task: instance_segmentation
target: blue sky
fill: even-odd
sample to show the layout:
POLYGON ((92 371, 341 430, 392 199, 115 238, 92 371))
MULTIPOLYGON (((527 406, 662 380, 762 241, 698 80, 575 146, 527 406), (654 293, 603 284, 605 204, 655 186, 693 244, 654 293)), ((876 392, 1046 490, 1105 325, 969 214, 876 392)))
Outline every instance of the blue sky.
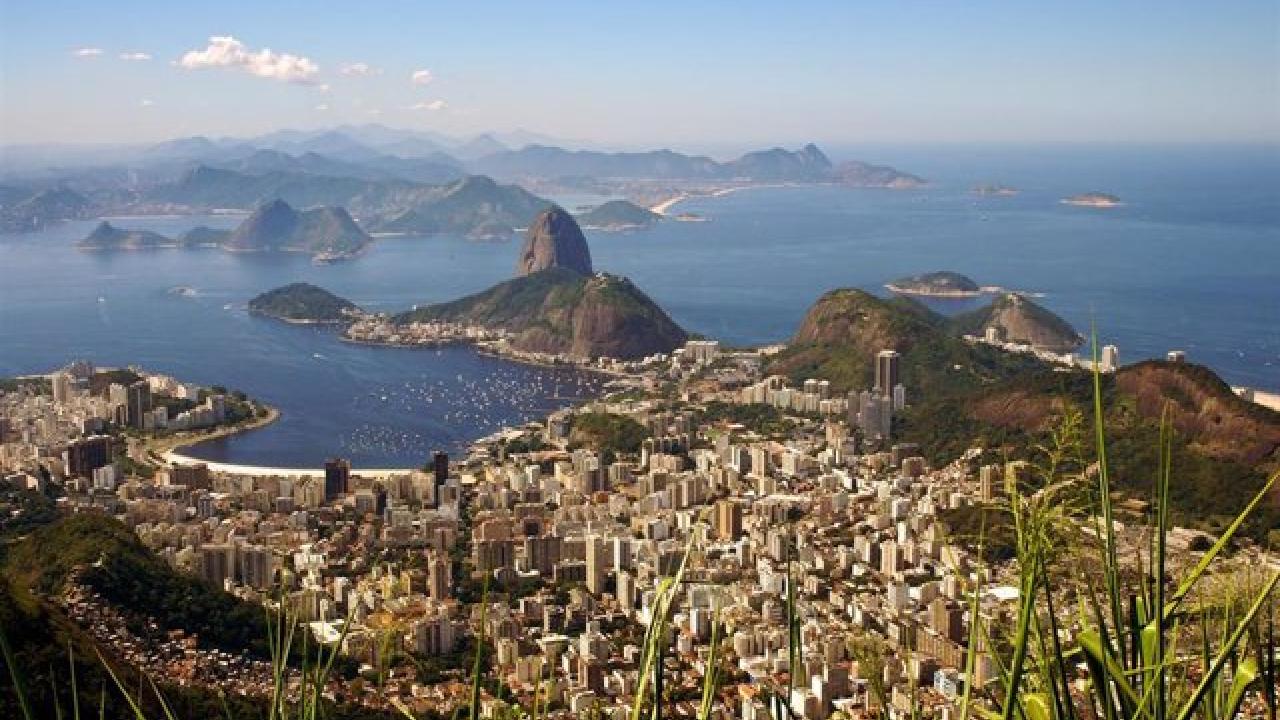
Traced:
POLYGON ((607 145, 696 147, 806 142, 1280 142, 1280 4, 1274 0, 1207 2, 993 2, 625 3, 231 2, 73 2, 5 0, 0 5, 0 143, 149 141, 194 134, 247 135, 285 127, 309 128, 368 121, 461 134, 518 128, 607 145))

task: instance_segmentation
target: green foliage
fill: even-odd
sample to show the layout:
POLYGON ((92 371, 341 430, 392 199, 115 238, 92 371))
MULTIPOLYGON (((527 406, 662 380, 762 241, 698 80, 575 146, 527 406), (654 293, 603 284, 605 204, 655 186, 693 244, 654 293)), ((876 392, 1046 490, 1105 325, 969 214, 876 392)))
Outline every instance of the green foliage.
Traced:
POLYGON ((321 322, 336 322, 346 320, 348 312, 359 309, 355 304, 324 289, 308 283, 299 282, 283 286, 258 295, 248 302, 249 311, 287 320, 321 322))
MULTIPOLYGON (((923 400, 910 407, 897 418, 895 432, 905 441, 919 443, 925 457, 935 464, 948 462, 973 446, 996 451, 1003 460, 1031 460, 1036 447, 1046 444, 1056 420, 1069 410, 1084 411, 1092 401, 1091 377, 1087 371, 1030 373, 987 387, 923 400), (999 413, 986 420, 974 408, 993 398, 1007 398, 1028 408, 1028 415, 1038 415, 1036 422, 1013 422, 999 413)), ((1240 511, 1244 502, 1266 482, 1266 470, 1228 459, 1211 457, 1195 449, 1187 437, 1170 429, 1175 441, 1169 451, 1178 473, 1168 492, 1173 521, 1214 532, 1219 531, 1240 511)), ((1105 375, 1098 378, 1108 439, 1108 456, 1115 490, 1142 497, 1150 493, 1153 475, 1151 468, 1158 463, 1160 422, 1139 416, 1130 401, 1118 390, 1114 375, 1105 375)), ((1257 509, 1247 520, 1244 535, 1264 541, 1269 530, 1280 525, 1280 503, 1269 503, 1257 509)), ((1245 410, 1265 418, 1266 408, 1245 410)), ((1188 368, 1191 373, 1209 372, 1188 368)), ((1085 419, 1092 433, 1092 420, 1085 419)))
POLYGON ((647 226, 656 222, 662 217, 649 210, 626 200, 612 200, 601 204, 584 213, 576 218, 581 226, 588 227, 647 226))
POLYGON ((634 454, 640 451, 643 440, 649 436, 648 430, 642 425, 629 417, 617 414, 593 412, 577 414, 572 417, 570 436, 575 444, 582 444, 601 452, 626 453, 634 454))
POLYGON ((33 490, 4 488, 0 492, 0 539, 19 536, 51 522, 58 517, 58 511, 52 495, 33 490))
POLYGON ((102 396, 106 395, 110 386, 116 384, 128 386, 142 379, 141 375, 131 370, 122 368, 95 372, 89 379, 89 389, 92 394, 102 396))
POLYGON ((715 401, 707 404, 700 414, 699 424, 710 424, 722 421, 743 425, 748 430, 767 436, 783 435, 793 429, 795 423, 786 417, 781 410, 770 405, 760 404, 740 404, 715 401))
POLYGON ((266 629, 260 609, 200 580, 176 572, 141 544, 137 537, 118 521, 101 515, 81 514, 65 518, 40 528, 5 552, 3 574, 21 586, 42 595, 59 592, 74 569, 80 568, 83 581, 126 613, 131 622, 141 623, 148 615, 166 629, 180 629, 198 636, 204 644, 236 652, 244 650, 266 657, 266 629))
POLYGON ((38 395, 52 395, 52 385, 49 378, 41 377, 32 377, 30 378, 0 378, 0 392, 16 392, 24 389, 38 395))

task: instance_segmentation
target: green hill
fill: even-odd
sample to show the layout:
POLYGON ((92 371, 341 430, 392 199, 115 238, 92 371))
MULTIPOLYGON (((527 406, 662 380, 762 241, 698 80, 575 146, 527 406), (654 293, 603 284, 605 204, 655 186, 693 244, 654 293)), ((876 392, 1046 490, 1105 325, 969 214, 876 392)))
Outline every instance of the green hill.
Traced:
POLYGON ((221 245, 225 249, 235 251, 269 251, 304 252, 333 257, 349 256, 358 253, 371 241, 370 236, 361 229, 342 207, 322 207, 298 211, 282 200, 274 200, 259 207, 234 230, 221 245))
POLYGON ((917 302, 904 298, 882 299, 858 289, 842 289, 827 292, 810 308, 787 348, 770 362, 767 371, 797 378, 827 378, 838 391, 866 389, 872 384, 874 356, 881 350, 892 349, 901 353, 900 372, 910 397, 917 398, 985 385, 1046 366, 1030 356, 1010 354, 991 347, 971 344, 951 335, 945 319, 917 302))
POLYGON ((250 311, 290 322, 307 323, 333 323, 349 321, 352 313, 360 311, 357 305, 315 285, 299 282, 273 289, 258 295, 249 301, 248 307, 250 311))
POLYGON ((517 228, 527 226, 539 212, 548 207, 550 203, 514 185, 501 185, 484 176, 471 176, 423 194, 403 209, 385 214, 374 226, 381 232, 417 233, 426 234, 449 232, 488 237, 494 236, 500 228, 505 228, 508 235, 517 228))
MULTIPOLYGON (((1158 460, 1160 418, 1166 410, 1174 433, 1171 494, 1175 509, 1175 521, 1218 532, 1261 487, 1268 473, 1280 468, 1280 414, 1239 398, 1209 369, 1191 364, 1145 361, 1102 376, 1107 452, 1114 485, 1122 491, 1141 498, 1149 497, 1158 460)), ((1084 370, 1068 371, 1029 372, 989 386, 925 398, 907 409, 898 428, 902 440, 920 443, 925 456, 937 463, 950 461, 972 446, 993 449, 997 457, 1032 460, 1035 446, 1046 443, 1068 408, 1083 413, 1085 447, 1092 448, 1092 375, 1084 370)), ((1279 496, 1248 519, 1249 533, 1261 540, 1280 525, 1279 496)))
POLYGON ((663 217, 627 200, 612 200, 595 207, 579 215, 576 219, 583 228, 599 230, 615 231, 647 228, 658 222, 663 217))
POLYGON ((450 302, 420 308, 394 317, 397 323, 441 321, 479 325, 508 330, 513 348, 530 352, 561 353, 586 358, 603 356, 628 359, 671 350, 685 342, 688 336, 662 309, 627 279, 600 273, 588 277, 566 268, 554 267, 500 283, 482 292, 450 302))
POLYGON ((1072 326, 1060 317, 1021 294, 1007 292, 985 307, 953 318, 951 323, 956 333, 982 336, 988 328, 994 328, 1000 337, 1006 341, 1030 345, 1038 349, 1060 353, 1071 352, 1081 345, 1084 339, 1072 326))

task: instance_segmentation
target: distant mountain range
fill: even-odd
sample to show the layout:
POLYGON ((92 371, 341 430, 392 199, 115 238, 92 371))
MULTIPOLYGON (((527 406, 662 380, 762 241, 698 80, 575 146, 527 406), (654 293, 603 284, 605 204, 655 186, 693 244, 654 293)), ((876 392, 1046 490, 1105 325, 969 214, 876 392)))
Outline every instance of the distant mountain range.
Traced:
MULTIPOLYGON (((794 151, 777 148, 750 152, 727 162, 665 150, 620 153, 569 149, 547 144, 527 144, 513 150, 515 140, 545 140, 529 134, 503 136, 489 133, 462 140, 432 133, 365 125, 313 131, 286 130, 246 139, 181 138, 149 146, 96 152, 81 165, 54 163, 59 151, 51 148, 47 156, 20 148, 3 148, 0 178, 0 231, 31 231, 57 221, 127 213, 205 212, 214 209, 247 209, 278 198, 296 207, 343 206, 372 231, 406 233, 456 232, 475 237, 499 237, 526 225, 550 203, 507 182, 554 189, 567 180, 599 182, 614 187, 655 181, 696 186, 761 183, 835 183, 863 187, 911 188, 925 183, 921 178, 889 167, 852 162, 835 165, 813 143, 794 151)), ((639 214, 630 211, 632 222, 606 218, 598 225, 641 225, 639 214)))
POLYGON ((864 187, 913 187, 925 184, 923 179, 891 168, 856 162, 834 165, 816 145, 809 144, 794 152, 779 148, 747 153, 733 161, 718 162, 708 157, 686 155, 668 150, 633 153, 615 153, 536 146, 496 153, 476 160, 470 166, 472 170, 503 179, 582 177, 613 179, 680 180, 768 182, 835 182, 864 187))

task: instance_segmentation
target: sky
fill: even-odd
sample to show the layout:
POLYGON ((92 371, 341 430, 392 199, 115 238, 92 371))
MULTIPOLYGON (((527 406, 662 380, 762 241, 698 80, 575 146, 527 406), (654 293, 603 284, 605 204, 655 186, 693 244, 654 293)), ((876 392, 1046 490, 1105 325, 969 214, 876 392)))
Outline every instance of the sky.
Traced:
POLYGON ((520 128, 586 144, 625 147, 837 143, 1090 142, 1280 142, 1280 4, 1277 0, 1128 2, 864 1, 816 2, 380 2, 180 2, 1 0, 0 5, 0 143, 92 143, 147 142, 192 135, 247 136, 283 128, 315 128, 369 122, 462 135, 520 128))

